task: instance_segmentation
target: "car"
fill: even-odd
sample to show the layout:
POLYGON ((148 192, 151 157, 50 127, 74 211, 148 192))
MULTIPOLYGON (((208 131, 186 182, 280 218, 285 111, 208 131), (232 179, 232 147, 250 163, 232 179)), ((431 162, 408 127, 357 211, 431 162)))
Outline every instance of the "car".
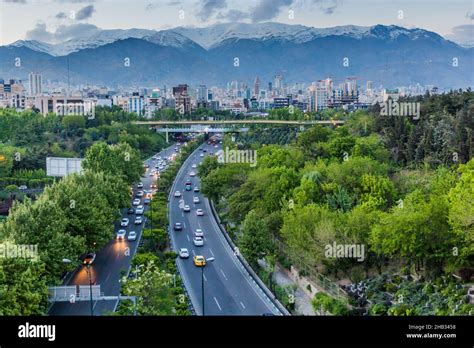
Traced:
POLYGON ((217 143, 215 146, 214 144, 214 148, 218 148, 218 147, 217 143))
POLYGON ((153 171, 149 173, 150 178, 151 177, 155 175, 155 172, 153 171))
POLYGON ((191 191, 192 189, 191 185, 186 185, 185 190, 187 191, 191 191))
POLYGON ((195 177, 196 175, 196 174, 193 170, 192 173, 191 171, 189 175, 192 177, 195 177))
POLYGON ((187 248, 180 248, 179 251, 179 257, 182 258, 189 258, 189 252, 187 248))
POLYGON ((152 184, 151 183, 150 188, 155 189, 157 188, 157 185, 156 184, 152 184))
POLYGON ((200 157, 204 157, 204 153, 203 155, 201 152, 200 157))
POLYGON ((121 221, 120 225, 122 226, 120 227, 127 227, 129 224, 129 219, 127 218, 122 218, 121 221))
POLYGON ((93 253, 87 253, 80 256, 79 258, 81 261, 83 265, 91 265, 94 261, 96 257, 96 254, 92 252, 93 253))
POLYGON ((143 222, 143 218, 141 216, 137 216, 135 219, 135 220, 134 224, 137 225, 141 225, 143 222))
POLYGON ((195 255, 193 259, 195 266, 200 267, 201 267, 205 266, 206 262, 206 259, 201 255, 195 255))
POLYGON ((147 205, 149 205, 151 203, 151 199, 149 198, 145 198, 144 200, 144 204, 147 205))
POLYGON ((179 191, 175 191, 174 196, 175 197, 181 197, 181 192, 179 191))
POLYGON ((203 216, 204 215, 204 211, 201 209, 197 209, 196 211, 196 215, 199 216, 203 216))
POLYGON ((197 166, 198 165, 194 164, 192 166, 193 169, 197 168, 197 166))
POLYGON ((144 168, 149 168, 149 164, 144 164, 144 168))
POLYGON ((142 197, 143 197, 144 193, 143 191, 137 191, 135 195, 135 196, 139 198, 142 197))
POLYGON ((138 215, 142 215, 144 212, 144 207, 143 205, 139 205, 139 207, 138 205, 135 211, 137 216, 138 215))
POLYGON ((200 191, 199 187, 196 186, 196 188, 195 186, 193 191, 195 192, 199 192, 200 191))
POLYGON ((192 185, 192 181, 189 179, 187 179, 185 183, 185 185, 192 185))
POLYGON ((200 203, 200 201, 199 197, 195 196, 194 198, 193 196, 193 203, 196 204, 200 203))
POLYGON ((141 182, 140 181, 137 185, 137 188, 143 188, 144 186, 145 185, 141 182))
POLYGON ((204 233, 203 233, 202 229, 196 229, 195 234, 194 232, 195 237, 203 237, 204 233))
POLYGON ((25 185, 20 185, 19 188, 19 190, 26 190, 29 188, 25 185))
POLYGON ((128 214, 134 214, 135 213, 135 209, 132 207, 130 207, 127 211, 128 214))
POLYGON ((138 199, 134 199, 132 203, 133 206, 137 206, 140 205, 141 201, 141 200, 137 198, 138 199))
POLYGON ((181 223, 179 222, 175 222, 177 223, 174 223, 173 229, 176 231, 184 229, 183 228, 183 227, 181 223))
POLYGON ((183 209, 185 213, 186 212, 190 212, 191 210, 189 205, 184 205, 183 209))
POLYGON ((126 234, 126 230, 122 229, 118 230, 118 231, 116 235, 116 238, 119 240, 123 240, 125 238, 126 234))
POLYGON ((130 231, 127 238, 128 241, 135 241, 137 237, 137 233, 134 231, 130 231))
POLYGON ((204 241, 202 237, 195 237, 194 239, 193 237, 193 242, 195 246, 202 246, 204 245, 204 241))
POLYGON ((207 149, 203 149, 203 152, 206 153, 207 151, 207 149))

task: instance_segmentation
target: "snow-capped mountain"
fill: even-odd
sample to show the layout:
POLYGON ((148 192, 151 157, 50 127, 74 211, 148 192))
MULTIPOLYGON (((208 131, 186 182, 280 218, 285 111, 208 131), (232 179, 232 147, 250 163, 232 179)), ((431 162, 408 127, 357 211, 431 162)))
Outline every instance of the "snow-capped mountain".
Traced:
POLYGON ((11 45, 18 47, 24 46, 36 51, 48 53, 54 56, 62 56, 85 49, 99 47, 120 40, 131 38, 142 39, 165 46, 178 47, 191 44, 190 40, 206 49, 210 49, 218 46, 223 42, 229 39, 284 40, 300 44, 319 38, 330 36, 344 36, 357 39, 371 37, 392 40, 398 38, 401 34, 413 39, 423 36, 430 36, 442 39, 439 35, 422 29, 408 29, 396 26, 385 26, 379 25, 371 27, 367 27, 350 25, 327 28, 317 28, 300 25, 293 25, 271 22, 253 24, 245 23, 224 23, 202 28, 190 27, 179 27, 171 29, 158 31, 145 29, 128 29, 102 30, 98 28, 79 37, 60 43, 52 44, 31 40, 23 40, 17 41, 11 45))
POLYGON ((344 26, 323 29, 275 23, 246 24, 242 23, 215 24, 206 28, 189 28, 181 27, 159 31, 141 29, 119 30, 93 30, 76 39, 53 45, 35 41, 19 41, 7 46, 0 46, 0 77, 26 79, 30 71, 38 71, 51 81, 62 81, 69 75, 72 83, 131 84, 149 85, 185 83, 194 84, 201 83, 223 85, 231 80, 251 81, 258 75, 262 81, 272 81, 275 73, 285 70, 285 82, 309 82, 329 76, 339 80, 349 76, 358 76, 364 80, 390 87, 413 83, 430 84, 446 88, 460 88, 474 85, 474 49, 464 48, 428 30, 379 25, 370 27, 344 26), (21 69, 10 64, 15 58, 22 56, 21 69), (124 68, 123 57, 129 57, 133 63, 129 68, 124 68), (455 56, 461 63, 454 70, 450 63, 455 56), (343 57, 350 57, 350 66, 346 67, 341 64, 343 57), (239 58, 239 69, 234 66, 235 57, 239 58))
POLYGON ((217 46, 222 42, 228 39, 256 39, 260 40, 273 39, 278 39, 292 41, 298 43, 306 42, 318 37, 333 35, 348 35, 354 37, 359 37, 369 31, 370 27, 363 27, 351 25, 320 29, 301 25, 293 25, 271 22, 253 24, 243 23, 229 23, 217 24, 203 28, 179 27, 173 30, 186 36, 207 49, 217 46))

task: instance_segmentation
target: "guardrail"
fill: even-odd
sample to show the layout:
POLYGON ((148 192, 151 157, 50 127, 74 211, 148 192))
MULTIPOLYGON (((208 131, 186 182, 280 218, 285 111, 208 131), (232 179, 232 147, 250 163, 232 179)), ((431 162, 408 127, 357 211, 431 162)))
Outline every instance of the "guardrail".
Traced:
POLYGON ((234 251, 238 250, 236 246, 227 232, 224 226, 223 226, 212 201, 209 199, 209 204, 213 215, 221 232, 230 246, 238 260, 239 260, 245 269, 255 282, 262 290, 275 306, 283 315, 287 316, 291 315, 289 311, 283 306, 272 292, 268 289, 266 285, 259 277, 241 254, 234 251))

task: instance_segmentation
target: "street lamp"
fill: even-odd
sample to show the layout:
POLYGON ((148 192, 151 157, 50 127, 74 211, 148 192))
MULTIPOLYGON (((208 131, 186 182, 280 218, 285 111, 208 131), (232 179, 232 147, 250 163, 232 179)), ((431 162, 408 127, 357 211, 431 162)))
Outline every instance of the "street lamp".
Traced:
POLYGON ((89 277, 90 295, 90 300, 91 312, 91 316, 93 316, 93 305, 92 288, 92 283, 90 266, 91 266, 88 262, 86 265, 86 271, 89 277))
MULTIPOLYGON (((86 263, 86 271, 89 277, 90 295, 91 317, 92 315, 93 317, 93 305, 92 288, 92 283, 90 267, 91 266, 90 263, 86 263)), ((69 259, 65 258, 61 261, 64 262, 62 263, 69 264, 73 262, 69 259)))
POLYGON ((201 279, 202 297, 202 314, 204 317, 205 313, 205 305, 204 286, 204 269, 207 263, 209 262, 213 262, 215 259, 214 257, 210 257, 205 260, 206 262, 202 265, 201 270, 201 279))

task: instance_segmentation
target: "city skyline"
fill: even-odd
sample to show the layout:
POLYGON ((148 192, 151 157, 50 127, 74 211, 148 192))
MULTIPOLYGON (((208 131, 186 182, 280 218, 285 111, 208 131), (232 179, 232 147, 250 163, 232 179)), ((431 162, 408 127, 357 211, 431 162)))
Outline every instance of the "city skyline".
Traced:
POLYGON ((474 24, 474 11, 470 1, 463 0, 451 1, 448 7, 441 1, 393 1, 389 3, 371 0, 356 1, 338 0, 285 0, 271 1, 267 0, 238 2, 234 0, 178 1, 160 1, 142 0, 131 3, 121 1, 103 0, 90 1, 84 0, 1 0, 0 5, 1 20, 0 35, 0 45, 6 45, 18 40, 35 40, 51 43, 57 43, 76 39, 86 34, 90 35, 103 29, 124 29, 135 28, 155 30, 163 30, 178 27, 206 27, 221 23, 237 22, 246 23, 259 23, 271 21, 287 24, 296 24, 318 28, 323 28, 346 25, 371 26, 379 24, 386 25, 395 25, 407 28, 420 28, 436 32, 447 39, 463 44, 471 40, 474 24), (109 15, 112 6, 114 15, 109 15), (16 18, 23 18, 19 23, 16 18))

